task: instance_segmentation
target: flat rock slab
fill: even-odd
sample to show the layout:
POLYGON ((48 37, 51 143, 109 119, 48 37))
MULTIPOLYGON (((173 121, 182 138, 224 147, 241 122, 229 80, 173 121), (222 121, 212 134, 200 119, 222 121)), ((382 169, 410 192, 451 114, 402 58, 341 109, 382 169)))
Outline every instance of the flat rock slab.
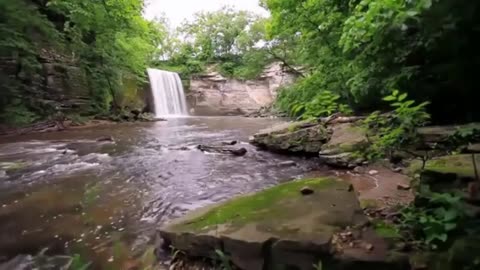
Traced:
POLYGON ((318 178, 290 182, 263 191, 255 194, 235 198, 224 203, 192 212, 162 228, 159 232, 165 243, 185 252, 191 257, 200 257, 215 258, 215 250, 218 249, 229 255, 235 265, 245 270, 278 269, 312 269, 312 265, 326 258, 330 258, 333 251, 332 239, 335 233, 349 227, 363 226, 367 220, 362 211, 354 191, 348 183, 329 178, 318 178), (307 196, 303 196, 300 191, 306 185, 315 192, 307 196))

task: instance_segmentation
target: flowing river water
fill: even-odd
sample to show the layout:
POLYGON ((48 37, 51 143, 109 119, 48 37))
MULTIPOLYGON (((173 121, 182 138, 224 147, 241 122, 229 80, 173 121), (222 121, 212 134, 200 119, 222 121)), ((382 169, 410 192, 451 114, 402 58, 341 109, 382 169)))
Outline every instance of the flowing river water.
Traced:
POLYGON ((36 134, 0 139, 0 262, 20 254, 34 254, 47 247, 50 254, 79 254, 93 262, 96 269, 123 269, 126 262, 132 257, 139 257, 149 244, 153 244, 156 229, 166 222, 191 210, 243 194, 252 192, 300 177, 313 168, 315 162, 297 158, 287 157, 261 151, 248 144, 248 137, 258 131, 279 122, 280 120, 233 117, 193 117, 172 119, 167 122, 122 124, 52 133, 36 134), (195 149, 198 144, 214 144, 237 139, 249 152, 243 157, 204 153, 195 149), (113 136, 114 143, 107 141, 99 142, 98 137, 113 136), (285 164, 285 161, 294 161, 297 165, 285 164))

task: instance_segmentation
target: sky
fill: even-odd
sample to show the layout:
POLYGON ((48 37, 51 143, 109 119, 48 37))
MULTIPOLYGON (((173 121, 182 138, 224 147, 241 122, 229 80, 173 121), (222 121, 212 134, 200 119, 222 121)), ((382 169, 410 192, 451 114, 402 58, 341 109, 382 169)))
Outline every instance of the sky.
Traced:
POLYGON ((227 5, 235 8, 235 9, 252 11, 257 13, 266 15, 268 12, 259 6, 259 0, 147 0, 147 6, 145 12, 145 17, 148 19, 152 19, 164 13, 173 27, 179 26, 185 19, 191 19, 193 14, 200 11, 212 11, 217 10, 227 5))

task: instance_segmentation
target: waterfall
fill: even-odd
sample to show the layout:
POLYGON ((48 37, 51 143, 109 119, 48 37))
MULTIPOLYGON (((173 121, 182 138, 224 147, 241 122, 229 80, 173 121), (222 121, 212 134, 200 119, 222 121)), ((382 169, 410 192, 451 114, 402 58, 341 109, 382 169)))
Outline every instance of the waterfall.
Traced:
POLYGON ((188 113, 184 91, 180 77, 177 73, 154 69, 148 69, 148 75, 149 75, 155 110, 155 114, 157 117, 174 116, 186 116, 188 113))

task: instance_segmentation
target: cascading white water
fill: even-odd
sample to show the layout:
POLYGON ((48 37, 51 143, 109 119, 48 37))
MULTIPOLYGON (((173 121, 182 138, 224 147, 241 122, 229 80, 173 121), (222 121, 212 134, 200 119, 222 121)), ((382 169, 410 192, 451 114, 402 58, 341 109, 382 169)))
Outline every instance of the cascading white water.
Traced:
POLYGON ((147 69, 150 81, 152 93, 154 100, 155 114, 157 117, 174 116, 188 116, 188 111, 183 86, 180 78, 177 73, 154 69, 147 69))

